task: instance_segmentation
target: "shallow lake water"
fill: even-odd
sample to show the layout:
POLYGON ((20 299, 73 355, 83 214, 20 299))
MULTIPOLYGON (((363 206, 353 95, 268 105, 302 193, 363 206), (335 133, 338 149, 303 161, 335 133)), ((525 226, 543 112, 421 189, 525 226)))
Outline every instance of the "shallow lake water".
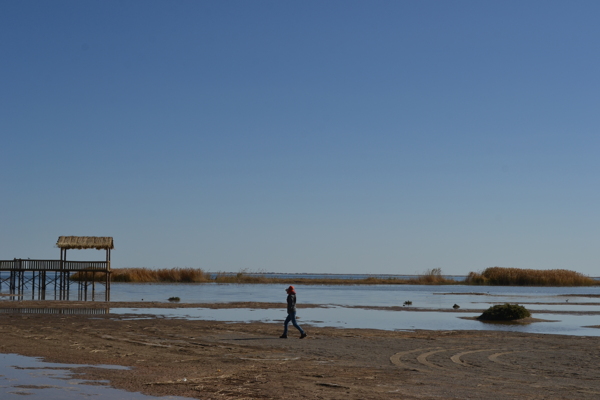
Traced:
POLYGON ((36 400, 66 400, 88 398, 103 400, 184 400, 188 398, 171 396, 161 397, 148 396, 143 394, 119 390, 99 384, 108 382, 89 381, 73 378, 74 373, 66 368, 88 367, 101 368, 126 369, 120 366, 105 366, 99 365, 91 366, 72 364, 47 363, 35 358, 12 354, 0 354, 0 399, 5 400, 27 399, 36 400))
MULTIPOLYGON (((323 308, 300 309, 301 321, 314 326, 326 326, 356 328, 371 328, 389 330, 418 329, 445 330, 467 329, 482 330, 506 330, 523 332, 593 336, 600 335, 600 330, 583 326, 600 325, 600 297, 600 286, 588 287, 515 287, 446 285, 296 285, 299 304, 315 304, 327 306, 323 308), (477 316, 484 310, 495 304, 524 304, 537 318, 556 320, 552 323, 540 322, 527 325, 500 325, 462 319, 458 317, 477 316), (402 311, 372 310, 351 307, 395 307, 401 307, 402 311), (463 310, 473 310, 473 313, 456 313, 452 308, 456 303, 463 310), (587 313, 587 315, 574 315, 560 314, 567 312, 587 313), (405 301, 413 302, 411 306, 403 307, 405 301)), ((112 283, 111 301, 121 301, 168 302, 168 297, 179 297, 182 303, 201 303, 260 302, 281 303, 282 308, 273 310, 225 309, 214 310, 200 309, 110 309, 110 313, 118 314, 129 313, 169 317, 239 322, 258 321, 281 323, 285 317, 285 285, 271 284, 140 284, 112 283)))
MULTIPOLYGON (((437 308, 445 308, 457 303, 466 309, 468 304, 480 304, 486 302, 502 303, 507 302, 515 303, 526 302, 552 302, 558 304, 571 302, 600 303, 600 298, 581 297, 585 295, 600 295, 600 286, 588 287, 510 287, 453 285, 438 286, 434 285, 295 285, 299 302, 314 304, 327 304, 349 306, 400 306, 406 301, 412 301, 414 307, 437 308)), ((183 303, 220 303, 245 301, 268 302, 285 302, 285 285, 270 284, 136 284, 112 283, 111 301, 166 301, 170 297, 179 297, 183 303)))
MULTIPOLYGON (((421 330, 488 330, 583 336, 600 336, 600 329, 584 327, 598 324, 599 315, 572 315, 545 313, 533 316, 550 322, 536 322, 525 325, 489 323, 471 319, 480 315, 479 313, 421 311, 399 311, 377 310, 332 306, 324 308, 303 308, 298 310, 298 321, 300 325, 326 327, 376 329, 400 331, 421 330)), ((150 317, 177 318, 192 320, 209 320, 233 322, 262 322, 283 324, 286 315, 284 309, 195 309, 185 308, 173 309, 151 308, 138 309, 116 308, 110 310, 111 314, 122 315, 130 315, 130 318, 146 318, 150 317)), ((294 329, 290 324, 290 329, 294 329)))
MULTIPOLYGON (((459 285, 440 286, 422 285, 296 285, 299 303, 326 305, 326 308, 299 309, 300 322, 316 326, 402 330, 420 329, 433 330, 494 330, 586 336, 600 336, 600 329, 584 327, 600 324, 600 298, 586 297, 600 295, 600 287, 499 287, 459 285), (557 322, 538 322, 527 325, 499 325, 464 319, 459 317, 475 317, 490 306, 505 303, 525 304, 528 309, 534 312, 534 317, 557 322), (374 310, 349 307, 383 307, 402 306, 406 300, 412 302, 410 309, 419 311, 402 311, 374 310), (477 313, 461 313, 453 312, 454 303, 464 309, 477 310, 477 313), (592 315, 567 315, 560 312, 589 312, 592 315), (450 312, 440 312, 432 310, 447 310, 450 312)), ((204 309, 150 310, 112 309, 111 313, 127 313, 150 314, 168 317, 242 322, 257 321, 281 323, 285 317, 284 305, 286 285, 262 284, 184 284, 170 285, 153 284, 143 285, 122 284, 113 286, 112 301, 167 301, 168 297, 178 296, 182 303, 213 303, 247 301, 282 303, 282 309, 224 309, 214 310, 204 309)))

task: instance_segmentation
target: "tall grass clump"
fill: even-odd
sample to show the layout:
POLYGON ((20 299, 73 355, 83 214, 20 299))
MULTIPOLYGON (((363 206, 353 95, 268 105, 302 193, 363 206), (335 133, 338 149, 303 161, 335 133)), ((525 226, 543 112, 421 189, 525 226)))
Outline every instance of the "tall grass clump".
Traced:
POLYGON ((456 281, 444 278, 442 275, 442 271, 440 267, 427 270, 424 274, 418 276, 417 278, 408 280, 407 283, 414 284, 436 285, 439 284, 451 284, 456 283, 456 281))
POLYGON ((599 284, 595 280, 578 272, 561 269, 547 270, 541 270, 510 268, 493 267, 485 269, 482 273, 470 272, 465 283, 476 285, 502 285, 506 286, 510 285, 525 286, 590 286, 599 284))

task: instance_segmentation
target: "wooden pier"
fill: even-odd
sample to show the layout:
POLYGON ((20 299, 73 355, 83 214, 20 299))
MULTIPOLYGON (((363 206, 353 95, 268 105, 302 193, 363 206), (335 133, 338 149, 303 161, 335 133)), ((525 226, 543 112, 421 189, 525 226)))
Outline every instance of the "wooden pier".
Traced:
POLYGON ((33 300, 46 300, 53 294, 54 300, 71 300, 74 295, 75 289, 72 290, 71 286, 76 286, 77 300, 95 300, 96 284, 104 286, 104 301, 110 301, 110 252, 114 247, 112 237, 88 237, 60 236, 57 245, 61 250, 60 260, 38 260, 24 259, 0 260, 0 294, 4 294, 5 288, 13 299, 24 299, 26 295, 33 300), (66 257, 68 249, 89 249, 106 250, 106 261, 68 261, 66 257))

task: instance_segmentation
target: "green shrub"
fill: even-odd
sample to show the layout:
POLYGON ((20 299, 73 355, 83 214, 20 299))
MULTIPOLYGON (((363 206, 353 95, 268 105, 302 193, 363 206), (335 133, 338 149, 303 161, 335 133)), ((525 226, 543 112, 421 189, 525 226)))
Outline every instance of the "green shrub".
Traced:
POLYGON ((519 305, 507 303, 503 305, 496 305, 489 308, 488 310, 484 311, 482 315, 478 317, 479 320, 502 321, 509 321, 521 319, 531 316, 530 312, 524 307, 519 305))

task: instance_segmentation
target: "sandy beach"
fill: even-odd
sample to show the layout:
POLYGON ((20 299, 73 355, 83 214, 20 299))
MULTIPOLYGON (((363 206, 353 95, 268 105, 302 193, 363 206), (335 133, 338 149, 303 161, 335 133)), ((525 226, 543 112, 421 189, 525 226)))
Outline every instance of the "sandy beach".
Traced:
MULTIPOLYGON (((175 395, 201 399, 465 399, 595 399, 600 395, 600 337, 525 334, 489 331, 430 331, 396 332, 378 330, 305 327, 310 336, 300 341, 292 327, 290 339, 279 339, 281 324, 251 323, 231 323, 158 318, 151 316, 142 319, 144 307, 200 307, 194 304, 146 303, 110 303, 111 307, 141 308, 134 315, 92 314, 25 314, 8 312, 0 313, 1 352, 41 357, 47 361, 64 363, 121 365, 132 368, 126 371, 94 368, 75 368, 84 379, 107 380, 116 388, 154 395, 175 395)), ((104 308, 106 303, 44 301, 1 302, 0 309, 29 308, 104 308)), ((279 304, 237 303, 225 305, 216 303, 212 307, 283 307, 279 304)))

